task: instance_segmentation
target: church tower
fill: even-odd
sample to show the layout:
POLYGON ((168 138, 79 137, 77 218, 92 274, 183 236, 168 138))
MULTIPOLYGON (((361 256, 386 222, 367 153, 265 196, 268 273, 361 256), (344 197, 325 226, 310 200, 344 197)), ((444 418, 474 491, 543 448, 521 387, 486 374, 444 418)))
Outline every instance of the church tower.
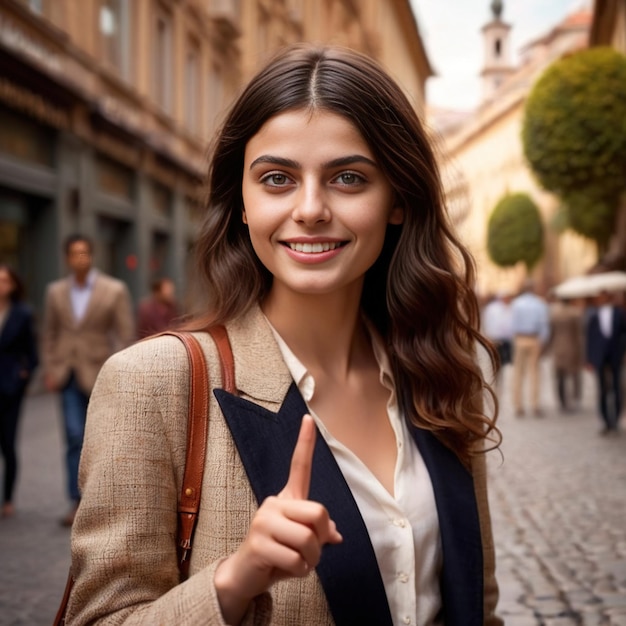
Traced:
POLYGON ((510 62, 510 34, 511 26, 502 20, 503 4, 502 0, 492 0, 491 4, 492 20, 482 28, 484 44, 484 65, 481 73, 483 88, 483 101, 491 99, 501 84, 514 69, 510 62))

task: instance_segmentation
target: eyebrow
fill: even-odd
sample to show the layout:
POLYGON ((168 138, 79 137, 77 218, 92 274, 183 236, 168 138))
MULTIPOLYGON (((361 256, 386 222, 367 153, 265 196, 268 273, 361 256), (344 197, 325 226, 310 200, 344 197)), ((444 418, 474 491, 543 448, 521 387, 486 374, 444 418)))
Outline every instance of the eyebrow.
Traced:
MULTIPOLYGON (((326 162, 322 165, 323 169, 329 169, 351 165, 357 163, 363 163, 374 167, 378 167, 374 161, 362 155, 356 154, 337 158, 326 162)), ((254 160, 250 165, 250 170, 254 168, 257 164, 267 163, 294 169, 301 169, 301 164, 294 160, 272 155, 262 155, 254 160)))

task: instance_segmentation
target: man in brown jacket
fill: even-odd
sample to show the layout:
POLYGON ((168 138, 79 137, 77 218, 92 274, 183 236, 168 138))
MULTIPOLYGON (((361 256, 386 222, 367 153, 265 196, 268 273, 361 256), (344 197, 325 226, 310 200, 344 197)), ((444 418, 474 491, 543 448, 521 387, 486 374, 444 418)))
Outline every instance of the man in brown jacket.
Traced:
POLYGON ((73 506, 60 523, 71 527, 80 500, 77 479, 89 397, 99 371, 106 359, 117 350, 130 344, 135 337, 131 297, 125 284, 92 268, 93 247, 90 238, 77 234, 67 238, 64 250, 70 275, 49 285, 46 294, 44 324, 42 335, 42 357, 45 386, 50 391, 58 391, 61 395, 66 441, 66 459, 69 496, 73 506))
POLYGON ((580 407, 581 395, 582 373, 585 356, 583 314, 581 309, 568 299, 561 299, 552 305, 550 313, 550 321, 551 333, 549 343, 549 348, 552 353, 554 373, 556 381, 560 412, 569 412, 580 407), (568 390, 568 379, 571 379, 572 389, 568 390))

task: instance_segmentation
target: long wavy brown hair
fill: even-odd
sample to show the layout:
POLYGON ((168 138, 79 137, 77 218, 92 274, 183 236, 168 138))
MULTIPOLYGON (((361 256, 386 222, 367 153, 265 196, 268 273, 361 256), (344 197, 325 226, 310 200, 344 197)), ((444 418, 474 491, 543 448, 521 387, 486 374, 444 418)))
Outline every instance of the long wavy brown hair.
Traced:
POLYGON ((397 206, 404 207, 404 222, 398 226, 388 225, 382 253, 365 277, 361 306, 386 340, 402 409, 416 426, 432 431, 467 464, 474 450, 484 449, 485 438, 497 447, 501 437, 495 425, 498 403, 477 362, 477 351, 483 346, 494 368, 497 362, 492 345, 479 333, 479 309, 474 290, 475 270, 472 258, 455 235, 448 221, 437 164, 429 140, 413 107, 401 89, 377 63, 366 56, 348 49, 301 44, 284 49, 253 78, 233 105, 212 147, 205 218, 196 246, 196 261, 210 299, 207 311, 186 324, 187 329, 201 329, 212 323, 224 323, 240 316, 257 303, 261 303, 272 285, 272 276, 255 255, 246 226, 242 220, 242 182, 245 145, 271 117, 292 109, 320 109, 344 116, 356 126, 369 145, 395 193, 397 206), (489 416, 482 406, 485 393, 490 397, 493 410, 489 416))

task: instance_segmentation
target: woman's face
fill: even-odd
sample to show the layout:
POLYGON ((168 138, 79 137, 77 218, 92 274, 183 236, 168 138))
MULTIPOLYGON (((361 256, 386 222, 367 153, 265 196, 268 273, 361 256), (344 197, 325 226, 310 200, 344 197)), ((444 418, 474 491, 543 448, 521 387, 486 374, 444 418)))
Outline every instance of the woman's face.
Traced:
POLYGON ((8 270, 4 267, 0 267, 0 300, 9 300, 16 286, 8 270))
POLYGON ((379 168, 368 145, 354 125, 341 115, 325 111, 293 110, 277 115, 266 122, 246 145, 242 188, 244 207, 243 219, 248 226, 252 244, 260 260, 274 277, 272 290, 282 289, 303 294, 320 295, 362 285, 363 276, 381 253, 387 225, 402 223, 403 210, 394 206, 394 196, 391 186, 379 168))

